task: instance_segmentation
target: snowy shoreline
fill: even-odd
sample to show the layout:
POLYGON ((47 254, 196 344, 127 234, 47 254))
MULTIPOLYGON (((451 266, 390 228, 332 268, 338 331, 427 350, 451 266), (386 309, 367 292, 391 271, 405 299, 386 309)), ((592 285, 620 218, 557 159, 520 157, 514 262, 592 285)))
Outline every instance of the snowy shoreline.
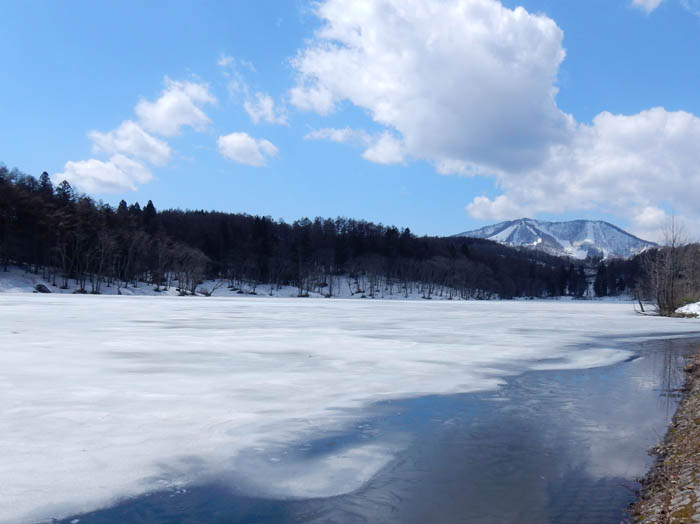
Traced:
MULTIPOLYGON (((468 300, 460 297, 458 291, 450 288, 412 282, 405 284, 407 288, 401 289, 397 282, 388 287, 364 277, 353 278, 344 275, 334 277, 330 297, 328 287, 322 288, 315 286, 315 290, 304 289, 302 295, 296 286, 242 281, 231 287, 223 280, 207 280, 197 286, 196 297, 202 297, 311 298, 397 300, 468 300)), ((0 272, 0 293, 38 293, 37 286, 44 286, 43 292, 55 294, 75 294, 94 295, 88 292, 80 292, 78 282, 74 279, 66 279, 69 287, 63 288, 54 284, 38 273, 12 265, 7 272, 0 272)), ((153 284, 138 281, 138 285, 121 283, 119 287, 115 284, 101 283, 99 296, 183 296, 175 284, 168 286, 160 286, 158 292, 153 284)), ((498 297, 486 294, 473 296, 469 299, 493 299, 498 297)), ((194 296, 188 293, 184 296, 194 296)))
MULTIPOLYGON (((427 296, 421 289, 421 283, 410 283, 408 293, 395 286, 392 290, 381 287, 371 292, 367 289, 366 283, 346 276, 337 276, 333 291, 333 295, 329 297, 325 293, 311 291, 301 296, 297 287, 288 285, 237 283, 238 287, 230 288, 222 281, 208 280, 198 286, 196 297, 217 298, 316 298, 406 301, 431 301, 500 300, 497 296, 462 298, 454 291, 450 294, 448 288, 439 289, 427 296)), ((0 271, 0 293, 39 293, 36 286, 44 286, 52 294, 79 294, 95 296, 181 296, 175 284, 156 291, 154 285, 141 282, 136 286, 132 284, 119 286, 102 284, 99 295, 78 292, 78 283, 73 279, 68 280, 69 287, 64 289, 43 278, 41 273, 36 273, 16 266, 11 266, 7 272, 0 271)), ((623 295, 614 297, 594 298, 595 302, 630 303, 634 302, 633 298, 623 295)), ((538 298, 526 297, 511 298, 507 301, 521 301, 542 300, 547 301, 574 300, 572 296, 538 298)))

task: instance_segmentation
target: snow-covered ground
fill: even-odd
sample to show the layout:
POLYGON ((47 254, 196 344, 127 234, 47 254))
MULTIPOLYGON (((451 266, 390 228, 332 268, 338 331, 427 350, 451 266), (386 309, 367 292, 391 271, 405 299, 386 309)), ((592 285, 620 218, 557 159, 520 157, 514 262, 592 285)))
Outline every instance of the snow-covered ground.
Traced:
POLYGON ((360 420, 374 401, 418 395, 481 391, 497 388, 504 377, 527 370, 582 368, 609 365, 631 356, 621 345, 633 339, 700 333, 699 321, 635 315, 631 304, 571 301, 439 301, 371 301, 291 299, 143 297, 8 293, 0 294, 0 523, 11 523, 58 517, 107 505, 119 498, 214 477, 230 477, 237 486, 281 496, 327 496, 354 490, 384 466, 402 445, 402 436, 353 444, 300 462, 284 460, 285 446, 297 446, 329 430, 346 428, 360 420))
MULTIPOLYGON (((460 300, 458 291, 435 285, 429 294, 420 283, 414 282, 406 284, 406 289, 403 283, 395 283, 390 287, 383 281, 373 289, 369 279, 361 276, 354 278, 345 275, 333 277, 331 293, 332 298, 350 299, 413 300, 424 300, 427 296, 432 300, 460 300)), ((260 298, 299 298, 299 290, 296 286, 268 284, 256 284, 252 282, 241 282, 235 289, 230 289, 225 281, 207 280, 197 287, 197 296, 205 296, 210 290, 213 297, 260 298)), ((67 288, 63 289, 42 278, 41 272, 37 274, 16 266, 11 266, 7 272, 0 271, 0 293, 37 293, 36 288, 37 284, 44 285, 51 293, 62 294, 74 294, 77 288, 77 282, 73 279, 69 279, 67 288)), ((126 296, 180 296, 175 285, 155 291, 154 285, 141 282, 135 287, 131 283, 125 288, 123 283, 118 292, 126 296)), ((633 303, 632 297, 622 295, 613 297, 594 298, 599 301, 633 303)), ((330 289, 316 287, 305 298, 327 298, 330 289)), ((103 284, 100 289, 100 295, 118 295, 117 286, 103 284)), ((468 299, 485 298, 498 299, 498 296, 475 292, 475 296, 468 299)), ((553 300, 572 300, 572 297, 554 297, 553 300)), ((593 296, 591 280, 589 294, 593 296)), ((513 300, 531 300, 528 298, 517 298, 513 300)), ((85 288, 91 288, 88 282, 85 288)))
MULTIPOLYGON (((352 278, 345 276, 333 277, 333 286, 331 292, 333 298, 361 299, 370 298, 389 300, 417 300, 425 298, 426 294, 418 283, 409 283, 407 292, 398 284, 394 284, 390 289, 385 285, 377 286, 372 297, 370 280, 362 277, 352 278)), ((196 290, 201 297, 205 292, 212 291, 212 297, 246 297, 269 298, 273 297, 282 298, 299 297, 298 287, 288 285, 282 286, 267 284, 256 285, 251 282, 242 282, 238 288, 230 289, 222 282, 209 280, 202 283, 196 290)), ((36 293, 36 284, 43 284, 51 293, 72 294, 77 290, 77 282, 70 278, 66 289, 53 285, 42 277, 42 272, 37 274, 16 266, 10 266, 8 272, 0 271, 0 293, 36 293)), ((155 291, 154 286, 140 281, 135 288, 132 283, 125 287, 122 283, 119 294, 129 296, 160 296, 164 295, 175 296, 179 295, 175 285, 155 291)), ((450 297, 447 287, 440 292, 440 288, 436 286, 429 299, 446 300, 450 297)), ((118 295, 118 288, 114 285, 108 286, 104 283, 100 289, 100 295, 118 295)), ((329 291, 327 287, 308 292, 308 298, 318 298, 325 297, 329 291)), ((454 300, 459 296, 453 292, 454 300)), ((91 288, 88 282, 86 289, 91 288)))
MULTIPOLYGON (((77 282, 71 278, 68 282, 68 287, 62 290, 61 287, 52 285, 50 281, 44 279, 41 272, 35 273, 16 266, 10 266, 7 272, 0 270, 0 293, 36 293, 35 287, 39 284, 44 285, 51 293, 62 294, 73 294, 77 287, 77 282)), ((120 291, 122 295, 133 296, 155 296, 163 294, 168 295, 179 295, 174 287, 158 292, 154 291, 153 287, 140 282, 136 288, 131 285, 125 288, 122 284, 120 291)), ((101 288, 100 294, 105 295, 117 295, 118 291, 117 287, 113 285, 109 286, 103 284, 101 288)))
POLYGON ((690 315, 695 315, 700 316, 700 302, 688 304, 677 309, 676 312, 681 314, 690 315))

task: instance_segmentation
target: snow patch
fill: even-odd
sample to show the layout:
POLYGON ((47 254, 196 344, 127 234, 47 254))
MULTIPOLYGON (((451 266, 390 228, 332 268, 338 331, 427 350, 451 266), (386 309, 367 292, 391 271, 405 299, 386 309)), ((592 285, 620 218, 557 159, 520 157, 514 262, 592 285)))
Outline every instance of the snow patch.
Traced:
POLYGON ((677 309, 676 312, 681 314, 692 315, 700 315, 700 302, 688 304, 677 309))

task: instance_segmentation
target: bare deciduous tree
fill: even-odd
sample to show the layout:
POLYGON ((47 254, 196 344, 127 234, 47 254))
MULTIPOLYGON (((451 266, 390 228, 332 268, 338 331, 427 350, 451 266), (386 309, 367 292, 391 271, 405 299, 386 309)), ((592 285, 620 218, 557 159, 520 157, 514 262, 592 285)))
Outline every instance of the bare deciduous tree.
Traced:
POLYGON ((644 283, 643 292, 647 299, 651 300, 655 306, 658 313, 665 316, 673 315, 678 308, 684 304, 698 299, 700 288, 700 283, 698 279, 697 254, 698 246, 688 243, 683 227, 673 215, 665 226, 663 233, 663 245, 656 249, 648 251, 642 259, 642 267, 644 275, 644 283))

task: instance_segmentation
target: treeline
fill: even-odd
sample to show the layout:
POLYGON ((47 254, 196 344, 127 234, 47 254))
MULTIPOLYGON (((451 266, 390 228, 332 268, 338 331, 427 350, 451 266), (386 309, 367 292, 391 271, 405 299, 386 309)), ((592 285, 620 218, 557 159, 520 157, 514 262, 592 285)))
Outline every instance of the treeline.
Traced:
POLYGON ((65 287, 72 278, 81 292, 99 293, 103 285, 126 286, 149 284, 156 288, 175 286, 183 294, 193 294, 204 279, 219 279, 233 289, 255 290, 258 285, 296 286, 301 297, 313 292, 335 297, 340 281, 352 282, 351 292, 371 297, 387 294, 421 293, 426 299, 438 295, 458 298, 588 296, 595 269, 605 268, 605 277, 596 278, 596 291, 605 296, 627 292, 633 286, 635 266, 617 262, 601 266, 577 264, 539 252, 509 248, 487 240, 463 238, 416 237, 409 230, 345 218, 327 219, 301 219, 291 224, 266 217, 207 211, 157 210, 151 200, 143 207, 122 201, 116 208, 75 192, 65 180, 55 188, 46 172, 38 179, 0 166, 0 263, 6 270, 11 262, 30 267, 58 286, 65 287))
POLYGON ((680 226, 673 217, 665 228, 663 245, 656 249, 648 251, 639 257, 642 274, 640 292, 641 296, 654 304, 658 313, 665 316, 674 316, 678 308, 686 304, 700 301, 700 244, 688 242, 684 235, 680 226))
POLYGON ((631 259, 620 259, 588 261, 588 267, 595 269, 592 287, 593 295, 597 297, 603 297, 625 295, 634 295, 639 286, 639 282, 642 277, 641 261, 640 257, 635 257, 631 259))

